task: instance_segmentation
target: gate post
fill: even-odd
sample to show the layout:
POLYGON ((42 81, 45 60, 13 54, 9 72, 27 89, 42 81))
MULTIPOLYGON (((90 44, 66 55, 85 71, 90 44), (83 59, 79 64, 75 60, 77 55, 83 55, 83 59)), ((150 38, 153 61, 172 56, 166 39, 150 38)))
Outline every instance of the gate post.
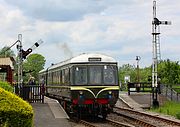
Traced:
POLYGON ((44 97, 45 91, 44 82, 41 87, 42 100, 42 103, 44 103, 44 97))
POLYGON ((128 82, 127 86, 128 84, 128 95, 130 95, 130 83, 128 82))

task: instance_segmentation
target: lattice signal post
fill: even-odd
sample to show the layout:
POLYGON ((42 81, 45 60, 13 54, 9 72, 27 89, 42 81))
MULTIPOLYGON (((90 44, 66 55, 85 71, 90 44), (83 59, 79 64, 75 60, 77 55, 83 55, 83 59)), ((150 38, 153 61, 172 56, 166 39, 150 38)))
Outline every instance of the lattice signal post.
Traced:
POLYGON ((39 40, 35 43, 34 44, 31 48, 29 48, 25 51, 23 50, 22 45, 22 34, 19 34, 18 36, 18 40, 15 42, 19 44, 17 44, 18 56, 18 85, 19 91, 21 86, 22 86, 23 80, 23 60, 27 58, 25 57, 30 54, 35 48, 40 47, 38 46, 44 42, 40 39, 41 40, 39 40))
POLYGON ((158 89, 157 90, 158 82, 158 61, 161 60, 160 45, 160 25, 169 25, 172 23, 169 21, 160 21, 156 16, 156 1, 154 0, 153 3, 153 13, 152 30, 152 46, 153 44, 152 49, 153 49, 152 54, 153 52, 152 61, 153 59, 152 68, 152 89, 153 95, 152 93, 153 102, 153 106, 158 108, 159 104, 157 97, 157 93, 158 89))

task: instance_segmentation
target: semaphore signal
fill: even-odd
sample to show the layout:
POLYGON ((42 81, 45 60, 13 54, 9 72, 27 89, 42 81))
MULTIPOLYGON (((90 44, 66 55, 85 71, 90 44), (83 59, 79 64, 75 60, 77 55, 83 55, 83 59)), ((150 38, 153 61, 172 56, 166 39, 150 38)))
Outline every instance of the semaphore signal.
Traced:
POLYGON ((160 21, 156 16, 156 1, 154 0, 153 3, 153 13, 152 30, 152 51, 153 49, 152 54, 153 54, 152 59, 153 60, 152 65, 152 81, 153 95, 152 93, 153 99, 153 106, 159 106, 159 104, 157 98, 157 94, 158 88, 157 90, 158 82, 158 71, 157 73, 158 68, 158 64, 159 60, 161 60, 160 43, 160 25, 171 25, 171 22, 169 21, 160 21))

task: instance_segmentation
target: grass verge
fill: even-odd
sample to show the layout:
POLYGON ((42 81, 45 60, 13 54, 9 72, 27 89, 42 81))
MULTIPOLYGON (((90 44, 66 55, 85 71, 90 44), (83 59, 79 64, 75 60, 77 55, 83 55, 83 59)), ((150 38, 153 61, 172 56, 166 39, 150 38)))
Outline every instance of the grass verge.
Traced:
POLYGON ((167 101, 164 105, 156 109, 151 109, 151 111, 152 111, 164 114, 173 116, 177 118, 178 119, 180 119, 180 103, 171 101, 167 101))

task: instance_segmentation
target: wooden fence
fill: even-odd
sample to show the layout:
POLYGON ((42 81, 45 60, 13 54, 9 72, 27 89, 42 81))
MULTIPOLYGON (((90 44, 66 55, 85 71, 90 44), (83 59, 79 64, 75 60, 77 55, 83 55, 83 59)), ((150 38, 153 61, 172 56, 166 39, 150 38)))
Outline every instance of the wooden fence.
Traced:
POLYGON ((15 88, 15 93, 17 94, 22 98, 27 101, 31 103, 35 103, 37 102, 44 103, 44 93, 45 89, 44 85, 26 85, 24 84, 21 86, 16 85, 15 88))

